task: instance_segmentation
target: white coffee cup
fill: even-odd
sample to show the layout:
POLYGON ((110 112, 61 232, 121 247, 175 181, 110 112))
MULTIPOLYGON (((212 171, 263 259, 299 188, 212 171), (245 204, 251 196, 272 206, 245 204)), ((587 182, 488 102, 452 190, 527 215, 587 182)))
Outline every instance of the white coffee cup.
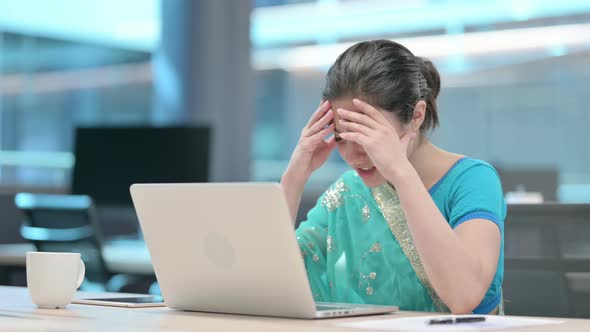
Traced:
POLYGON ((79 253, 32 252, 27 252, 26 262, 27 285, 31 297, 34 303, 41 308, 63 308, 70 303, 75 292, 84 280, 85 270, 85 266, 79 253))

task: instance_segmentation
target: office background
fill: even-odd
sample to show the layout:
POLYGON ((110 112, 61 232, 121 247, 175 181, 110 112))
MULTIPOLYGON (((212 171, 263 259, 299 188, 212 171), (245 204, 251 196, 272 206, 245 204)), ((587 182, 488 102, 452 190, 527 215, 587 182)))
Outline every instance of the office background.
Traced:
MULTIPOLYGON (((432 136, 434 142, 447 149, 490 161, 501 169, 555 170, 557 178, 555 199, 565 202, 590 202, 590 155, 579 151, 588 137, 590 114, 587 110, 590 36, 590 3, 583 1, 388 1, 156 1, 67 1, 1 0, 0 7, 0 182, 3 187, 44 187, 59 190, 69 187, 73 165, 74 131, 77 126, 189 123, 217 123, 214 176, 216 180, 278 180, 302 127, 319 100, 325 72, 338 54, 354 41, 375 38, 393 38, 408 46, 415 54, 432 58, 442 73, 442 91, 439 98, 441 126, 432 136)), ((311 185, 322 188, 347 166, 335 154, 328 165, 315 176, 311 185)))
MULTIPOLYGON (((0 168, 1 242, 15 242, 22 217, 14 211, 13 197, 16 192, 71 193, 76 165, 86 165, 86 173, 110 181, 115 170, 76 159, 76 128, 101 126, 132 127, 207 126, 211 128, 208 175, 210 181, 278 181, 304 124, 319 102, 326 71, 339 54, 356 41, 379 38, 394 39, 420 56, 431 58, 442 74, 442 91, 438 99, 441 125, 432 135, 432 140, 442 148, 491 162, 500 172, 506 192, 540 192, 545 202, 590 203, 590 153, 586 153, 589 137, 590 57, 590 2, 579 0, 476 0, 363 1, 359 0, 206 0, 99 0, 0 0, 0 168)), ((336 152, 309 182, 303 210, 347 167, 336 152)), ((134 213, 125 206, 100 210, 106 235, 135 232, 134 213)), ((575 225, 563 238, 589 242, 581 234, 589 213, 582 209, 575 225)), ((535 247, 543 236, 526 230, 527 225, 516 240, 531 245, 524 250, 546 252, 547 248, 535 247)), ((526 209, 515 212, 526 218, 536 214, 526 209)), ((156 149, 150 153, 155 161, 163 158, 156 149)), ((583 289, 590 289, 586 275, 582 277, 583 289)), ((567 208, 556 214, 567 218, 567 208)))

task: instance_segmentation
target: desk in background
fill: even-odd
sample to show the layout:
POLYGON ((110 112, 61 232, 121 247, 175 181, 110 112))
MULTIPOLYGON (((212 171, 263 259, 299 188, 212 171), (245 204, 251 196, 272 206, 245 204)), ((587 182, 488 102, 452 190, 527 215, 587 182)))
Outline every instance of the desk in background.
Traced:
POLYGON ((590 237, 590 204, 568 204, 547 203, 543 204, 523 204, 509 205, 505 225, 505 264, 504 289, 505 309, 507 313, 518 315, 532 315, 539 316, 554 315, 562 317, 579 317, 590 318, 590 237))
MULTIPOLYGON (((140 240, 118 239, 116 240, 106 241, 103 245, 103 254, 107 267, 111 272, 118 273, 141 275, 154 275, 153 268, 148 250, 144 241, 140 240)), ((0 244, 0 267, 25 267, 26 263, 26 252, 36 250, 30 243, 20 243, 18 244, 0 244)))

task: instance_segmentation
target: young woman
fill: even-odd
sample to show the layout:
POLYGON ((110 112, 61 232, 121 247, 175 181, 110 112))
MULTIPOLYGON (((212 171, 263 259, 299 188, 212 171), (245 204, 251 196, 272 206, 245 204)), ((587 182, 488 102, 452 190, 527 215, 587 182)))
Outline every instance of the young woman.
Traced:
POLYGON ((440 89, 439 73, 431 62, 415 56, 404 46, 386 39, 357 43, 339 56, 328 72, 322 102, 305 127, 281 181, 294 220, 299 205, 304 186, 310 175, 324 163, 333 149, 337 147, 342 157, 353 169, 345 173, 323 194, 296 231, 315 299, 319 301, 397 305, 404 310, 486 314, 502 312, 503 249, 503 224, 506 212, 500 180, 495 170, 488 163, 442 150, 428 140, 426 133, 438 125, 436 99, 440 89))

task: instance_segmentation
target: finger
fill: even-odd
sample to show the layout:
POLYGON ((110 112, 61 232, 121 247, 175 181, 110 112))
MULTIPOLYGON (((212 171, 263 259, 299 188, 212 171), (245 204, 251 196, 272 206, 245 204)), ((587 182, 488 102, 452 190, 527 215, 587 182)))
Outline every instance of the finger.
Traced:
POLYGON ((340 133, 339 135, 342 139, 347 141, 351 141, 363 146, 366 144, 367 140, 368 137, 360 133, 354 132, 348 132, 344 133, 340 133))
POLYGON ((325 142, 329 145, 336 145, 335 135, 332 135, 326 139, 325 138, 325 142))
POLYGON ((363 113, 353 112, 345 109, 339 108, 337 111, 339 116, 344 119, 353 122, 361 124, 365 126, 373 129, 377 129, 380 125, 377 121, 367 115, 363 113))
POLYGON ((363 113, 367 115, 379 123, 386 125, 388 124, 388 120, 383 116, 380 111, 373 106, 366 102, 356 98, 354 98, 353 103, 357 109, 358 109, 363 113))
POLYGON ((354 122, 343 120, 339 120, 339 124, 341 128, 342 131, 349 132, 357 132, 367 136, 371 135, 374 130, 362 124, 361 124, 354 122))
POLYGON ((334 131, 335 126, 334 123, 331 123, 325 128, 312 135, 310 135, 311 138, 319 140, 324 140, 324 138, 334 131))
POLYGON ((328 110, 321 119, 320 119, 310 127, 307 133, 307 136, 311 136, 313 135, 324 128, 332 122, 334 118, 334 115, 332 110, 328 110))
POLYGON ((315 112, 313 113, 308 122, 305 127, 308 128, 319 119, 330 109, 331 105, 330 101, 328 100, 327 100, 322 102, 315 112))
POLYGON ((333 136, 331 136, 325 140, 324 141, 323 146, 320 148, 322 149, 326 149, 330 150, 334 149, 336 145, 335 136, 331 135, 333 136))

